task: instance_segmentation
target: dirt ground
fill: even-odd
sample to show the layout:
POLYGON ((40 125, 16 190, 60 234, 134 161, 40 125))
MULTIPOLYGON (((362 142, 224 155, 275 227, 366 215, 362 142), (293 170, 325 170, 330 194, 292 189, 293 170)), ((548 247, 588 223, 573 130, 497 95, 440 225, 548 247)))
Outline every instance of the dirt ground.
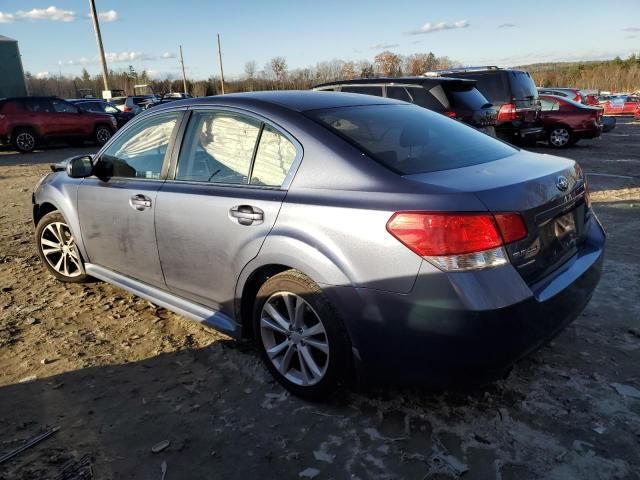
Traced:
MULTIPOLYGON (((640 124, 622 120, 614 131, 595 141, 583 141, 562 154, 579 160, 589 176, 595 209, 609 235, 603 279, 586 311, 551 344, 518 364, 508 378, 475 391, 430 393, 416 390, 382 389, 367 393, 349 393, 329 404, 310 404, 289 396, 269 376, 253 351, 205 328, 102 282, 67 286, 47 275, 34 250, 30 197, 33 187, 52 162, 90 149, 51 149, 24 156, 0 149, 0 441, 0 456, 51 427, 61 427, 54 435, 0 465, 0 479, 83 478, 110 479, 262 479, 305 478, 330 479, 536 479, 640 479, 640 141, 640 124), (152 447, 165 439, 171 444, 160 453, 152 453, 152 447)), ((541 145, 536 151, 555 154, 541 145)))

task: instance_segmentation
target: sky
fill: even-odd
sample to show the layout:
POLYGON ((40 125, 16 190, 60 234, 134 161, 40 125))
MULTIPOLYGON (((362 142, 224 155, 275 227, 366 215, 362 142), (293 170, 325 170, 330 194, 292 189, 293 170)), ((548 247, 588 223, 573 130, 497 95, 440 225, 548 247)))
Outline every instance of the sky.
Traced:
MULTIPOLYGON (((553 61, 598 60, 640 53, 640 0, 579 1, 565 0, 538 0, 534 2, 491 0, 478 1, 466 0, 447 1, 369 0, 365 2, 288 0, 96 0, 108 66, 115 71, 133 65, 137 71, 147 70, 152 77, 179 77, 178 49, 182 44, 187 77, 201 80, 218 73, 216 34, 221 36, 225 77, 238 78, 243 76, 246 62, 255 61, 259 70, 274 56, 284 56, 290 69, 309 67, 320 61, 336 59, 351 60, 372 59, 376 54, 385 49, 404 55, 430 52, 459 61, 464 65, 489 65, 508 66, 553 61)), ((100 73, 95 36, 90 16, 88 0, 0 0, 0 34, 18 40, 25 70, 42 77, 50 74, 77 75, 85 68, 92 74, 100 73)))

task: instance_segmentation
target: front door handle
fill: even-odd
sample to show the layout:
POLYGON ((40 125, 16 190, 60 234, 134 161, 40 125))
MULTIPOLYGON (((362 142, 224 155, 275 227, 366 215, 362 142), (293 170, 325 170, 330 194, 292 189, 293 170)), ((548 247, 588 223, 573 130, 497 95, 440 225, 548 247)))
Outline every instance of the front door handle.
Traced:
POLYGON ((136 194, 130 198, 129 202, 131 207, 139 211, 144 211, 152 206, 152 202, 150 198, 142 194, 136 194))
POLYGON ((252 225, 257 225, 263 223, 264 219, 264 212, 259 208, 248 205, 240 205, 234 207, 230 209, 230 217, 236 221, 241 225, 247 226, 252 225))

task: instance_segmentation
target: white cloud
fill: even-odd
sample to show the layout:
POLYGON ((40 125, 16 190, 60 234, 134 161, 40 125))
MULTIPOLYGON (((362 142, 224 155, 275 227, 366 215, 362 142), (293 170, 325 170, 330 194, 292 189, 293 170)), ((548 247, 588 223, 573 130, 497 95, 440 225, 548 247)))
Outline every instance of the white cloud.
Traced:
POLYGON ((137 52, 110 52, 105 54, 107 62, 113 62, 115 63, 124 62, 145 61, 157 59, 155 56, 147 53, 137 52))
POLYGON ((68 66, 85 65, 93 63, 97 63, 97 58, 91 59, 90 59, 86 57, 80 57, 82 58, 67 60, 62 60, 58 61, 58 64, 62 66, 68 66))
POLYGON ((104 22, 113 22, 117 20, 118 18, 118 13, 114 10, 107 10, 109 11, 102 12, 98 12, 98 17, 99 21, 104 22))
POLYGON ((454 29, 466 28, 471 24, 466 20, 462 20, 451 23, 443 22, 435 23, 437 24, 427 23, 418 29, 408 32, 408 34, 413 35, 432 33, 439 31, 454 29))
POLYGON ((399 47, 399 44, 383 43, 377 43, 379 44, 372 45, 370 48, 375 50, 390 49, 394 48, 399 47))
POLYGON ((41 9, 35 8, 29 11, 17 11, 15 15, 18 18, 28 20, 46 20, 68 22, 74 21, 76 17, 76 13, 73 11, 60 9, 54 6, 49 6, 47 9, 41 9))
POLYGON ((6 13, 0 12, 0 24, 3 23, 11 23, 15 21, 15 15, 8 13, 6 13))
POLYGON ((177 58, 177 54, 175 52, 171 52, 167 51, 168 52, 164 52, 160 57, 160 58, 165 59, 173 59, 177 58))
POLYGON ((498 26, 498 28, 512 28, 516 27, 516 25, 512 23, 503 23, 498 26))
POLYGON ((36 73, 35 78, 40 79, 49 77, 49 72, 47 71, 43 71, 45 72, 40 72, 36 73))
POLYGON ((628 28, 624 28, 621 30, 628 32, 640 32, 640 27, 626 27, 628 28))

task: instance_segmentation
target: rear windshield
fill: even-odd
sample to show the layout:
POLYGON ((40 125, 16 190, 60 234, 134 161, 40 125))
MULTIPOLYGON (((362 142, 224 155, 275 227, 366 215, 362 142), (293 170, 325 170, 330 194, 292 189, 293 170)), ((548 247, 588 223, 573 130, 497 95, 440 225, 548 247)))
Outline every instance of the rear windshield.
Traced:
POLYGON ((137 97, 133 97, 133 100, 134 104, 138 105, 145 102, 149 101, 153 98, 149 96, 139 96, 137 97))
POLYGON ((476 88, 469 89, 449 89, 449 97, 454 108, 473 110, 477 110, 489 106, 490 103, 484 95, 476 88))
POLYGON ((113 104, 118 105, 122 105, 125 103, 126 99, 126 97, 120 97, 118 98, 112 98, 111 101, 113 104))
POLYGON ((368 105, 361 106, 318 110, 307 112, 308 116, 356 146, 365 153, 395 172, 404 175, 459 168, 493 161, 516 153, 516 149, 474 129, 444 116, 413 105, 368 105))
POLYGON ((533 81, 528 73, 519 71, 508 71, 508 77, 510 80, 512 93, 512 97, 517 100, 532 99, 538 99, 538 92, 533 81))

